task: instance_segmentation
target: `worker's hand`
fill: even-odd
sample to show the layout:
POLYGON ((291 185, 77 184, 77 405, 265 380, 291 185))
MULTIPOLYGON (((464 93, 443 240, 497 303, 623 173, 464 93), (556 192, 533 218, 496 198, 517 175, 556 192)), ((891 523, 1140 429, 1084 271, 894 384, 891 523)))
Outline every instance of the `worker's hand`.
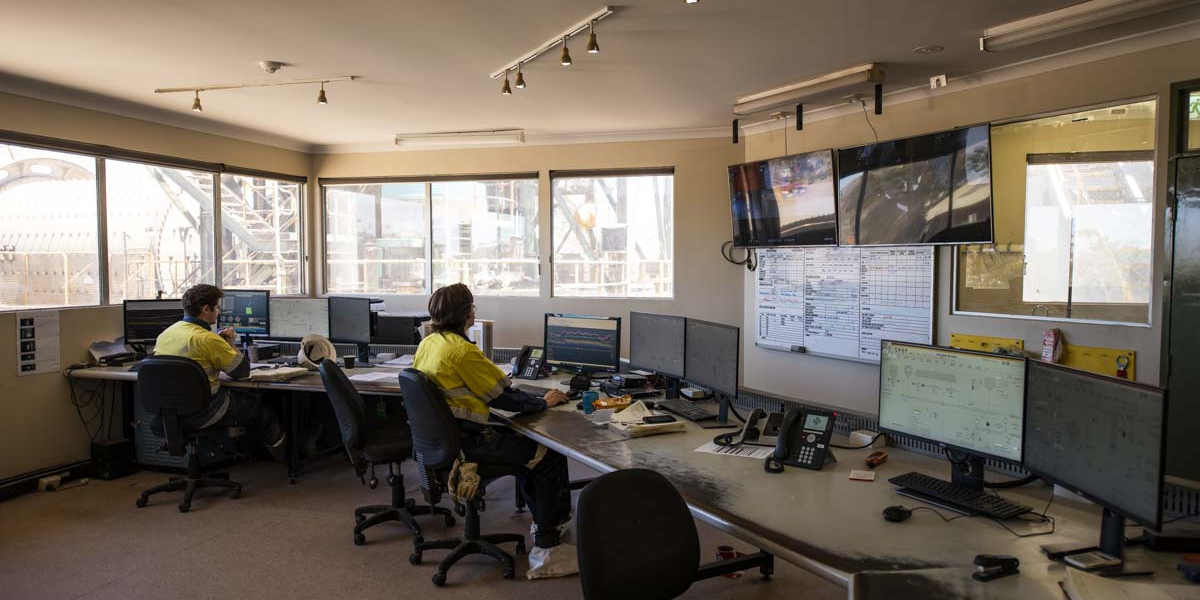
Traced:
POLYGON ((548 408, 556 406, 565 402, 570 398, 563 392, 558 390, 550 390, 543 398, 548 408))
POLYGON ((237 337, 236 331, 232 328, 225 328, 218 331, 218 335, 225 339, 231 346, 234 345, 237 337))

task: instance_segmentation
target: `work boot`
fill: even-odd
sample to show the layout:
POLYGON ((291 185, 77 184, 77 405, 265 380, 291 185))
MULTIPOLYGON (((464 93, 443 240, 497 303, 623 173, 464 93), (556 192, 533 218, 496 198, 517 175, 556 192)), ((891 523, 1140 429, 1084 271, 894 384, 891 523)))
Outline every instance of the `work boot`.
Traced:
POLYGON ((535 545, 528 554, 529 566, 526 577, 530 579, 561 577, 577 574, 579 570, 578 564, 577 549, 573 544, 561 544, 546 548, 535 545))

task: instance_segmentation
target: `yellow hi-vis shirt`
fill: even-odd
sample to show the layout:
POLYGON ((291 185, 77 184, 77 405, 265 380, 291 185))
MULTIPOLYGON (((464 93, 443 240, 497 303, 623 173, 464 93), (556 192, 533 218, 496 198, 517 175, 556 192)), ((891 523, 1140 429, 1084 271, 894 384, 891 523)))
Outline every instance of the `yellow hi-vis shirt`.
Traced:
POLYGON ((423 339, 416 352, 413 365, 443 391, 453 414, 458 418, 486 425, 489 415, 488 404, 502 393, 510 384, 509 378, 473 344, 461 336, 452 333, 438 332, 423 339))
POLYGON ((219 372, 231 372, 239 366, 245 356, 229 344, 225 339, 208 329, 185 321, 178 321, 161 333, 156 340, 154 353, 160 355, 182 356, 196 361, 204 370, 210 382, 210 393, 215 396, 219 390, 219 372))

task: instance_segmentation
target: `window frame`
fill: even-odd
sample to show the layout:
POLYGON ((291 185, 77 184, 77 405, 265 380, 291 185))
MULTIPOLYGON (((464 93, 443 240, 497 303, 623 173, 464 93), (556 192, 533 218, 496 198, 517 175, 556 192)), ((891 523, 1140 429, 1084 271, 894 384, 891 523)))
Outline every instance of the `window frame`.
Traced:
POLYGON ((119 306, 111 301, 111 283, 109 275, 107 200, 107 160, 113 160, 176 169, 210 173, 214 178, 214 241, 214 266, 213 283, 219 282, 222 273, 221 208, 220 177, 224 174, 258 177, 294 183, 300 185, 300 222, 302 242, 300 248, 301 293, 298 297, 309 297, 306 274, 308 261, 307 237, 304 233, 307 210, 306 202, 309 177, 184 158, 103 145, 0 129, 0 144, 74 154, 91 158, 96 161, 97 225, 97 254, 98 298, 95 304, 75 304, 42 308, 0 308, 0 314, 33 310, 54 310, 119 306))
MULTIPOLYGON (((994 127, 1105 108, 1150 101, 1156 102, 1154 123, 1155 141, 1153 150, 1123 151, 1100 151, 1073 153, 1040 153, 1032 156, 1113 156, 1131 153, 1151 153, 1155 171, 1155 192, 1157 196, 1158 188, 1160 159, 1164 150, 1159 134, 1159 125, 1162 119, 1161 98, 1157 95, 1148 95, 1091 104, 1083 106, 1018 117, 991 122, 989 126, 994 127)), ((959 263, 962 246, 952 246, 951 251, 951 270, 949 315, 954 316, 980 317, 1056 323, 1119 326, 1140 329, 1150 329, 1154 327, 1154 302, 1155 286, 1151 284, 1151 296, 1147 306, 1147 318, 1145 323, 1104 320, 968 311, 958 309, 959 295, 959 263)), ((1152 211, 1155 217, 1151 227, 1158 227, 1158 200, 1154 199, 1152 211)), ((1157 234, 1152 230, 1151 235, 1152 248, 1157 234)), ((1031 155, 1027 155, 1026 165, 1033 164, 1028 161, 1031 155)))
MULTIPOLYGON (((320 229, 319 236, 321 248, 321 288, 316 296, 387 294, 408 297, 430 296, 434 290, 433 254, 433 225, 432 184, 444 182, 474 182, 508 180, 531 180, 537 182, 539 189, 538 193, 539 222, 541 217, 540 186, 540 171, 474 174, 442 175, 343 177, 323 177, 317 179, 320 201, 320 229), (424 229, 426 241, 424 255, 426 274, 422 293, 371 292, 355 293, 330 292, 328 237, 328 187, 344 185, 380 185, 393 183, 419 183, 424 185, 424 196, 423 213, 427 219, 424 229)), ((491 298, 532 298, 541 296, 541 240, 542 235, 539 229, 538 252, 539 280, 538 295, 487 294, 491 298)))
POLYGON ((676 297, 676 287, 678 282, 676 278, 675 244, 676 240, 674 224, 676 220, 675 215, 676 204, 674 193, 675 166, 670 166, 654 167, 569 170, 550 170, 549 175, 549 201, 550 249, 548 258, 549 264, 549 298, 585 300, 621 300, 654 301, 674 301, 676 297), (570 295, 556 295, 555 290, 555 233, 554 228, 555 206, 555 179, 620 177, 659 176, 668 175, 672 177, 672 198, 670 216, 672 228, 671 245, 671 294, 664 296, 570 295))

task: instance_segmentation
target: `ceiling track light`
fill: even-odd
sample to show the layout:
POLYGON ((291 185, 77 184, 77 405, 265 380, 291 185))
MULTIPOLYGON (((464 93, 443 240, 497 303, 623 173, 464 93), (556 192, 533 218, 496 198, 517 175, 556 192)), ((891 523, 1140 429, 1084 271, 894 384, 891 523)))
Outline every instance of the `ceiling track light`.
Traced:
POLYGON ((325 90, 324 89, 324 82, 322 82, 318 96, 317 101, 319 105, 327 105, 328 103, 325 90))
POLYGON ((587 52, 590 54, 597 54, 600 50, 594 29, 595 21, 592 21, 589 25, 589 38, 587 46, 587 52))
POLYGON ((318 103, 322 105, 327 104, 327 100, 324 89, 326 83, 347 81, 351 82, 357 80, 359 76, 340 76, 317 79, 293 80, 280 82, 264 83, 218 84, 170 88, 160 88, 153 90, 157 94, 180 93, 194 93, 195 97, 192 106, 192 111, 202 112, 199 96, 200 92, 219 90, 241 89, 310 84, 320 84, 321 90, 318 96, 318 103))
POLYGON ((589 41, 587 48, 589 53, 598 53, 599 47, 595 37, 594 28, 596 23, 614 14, 614 6, 603 6, 582 20, 564 30, 531 50, 508 62, 501 68, 490 74, 490 78, 497 79, 507 76, 507 72, 517 68, 520 78, 520 66, 561 45, 560 64, 566 66, 572 63, 567 45, 569 38, 573 37, 586 31, 590 32, 589 41))
POLYGON ((201 103, 199 96, 199 92, 198 89, 195 93, 194 101, 193 101, 191 110, 195 112, 202 112, 203 109, 201 103))
POLYGON ((686 0, 686 3, 689 4, 695 4, 699 2, 699 0, 686 0))
POLYGON ((520 62, 517 66, 517 73, 515 81, 515 87, 518 89, 525 89, 526 85, 522 70, 520 62))
POLYGON ((502 86, 501 93, 502 95, 507 96, 511 95, 512 91, 507 73, 506 71, 504 82, 502 86))

